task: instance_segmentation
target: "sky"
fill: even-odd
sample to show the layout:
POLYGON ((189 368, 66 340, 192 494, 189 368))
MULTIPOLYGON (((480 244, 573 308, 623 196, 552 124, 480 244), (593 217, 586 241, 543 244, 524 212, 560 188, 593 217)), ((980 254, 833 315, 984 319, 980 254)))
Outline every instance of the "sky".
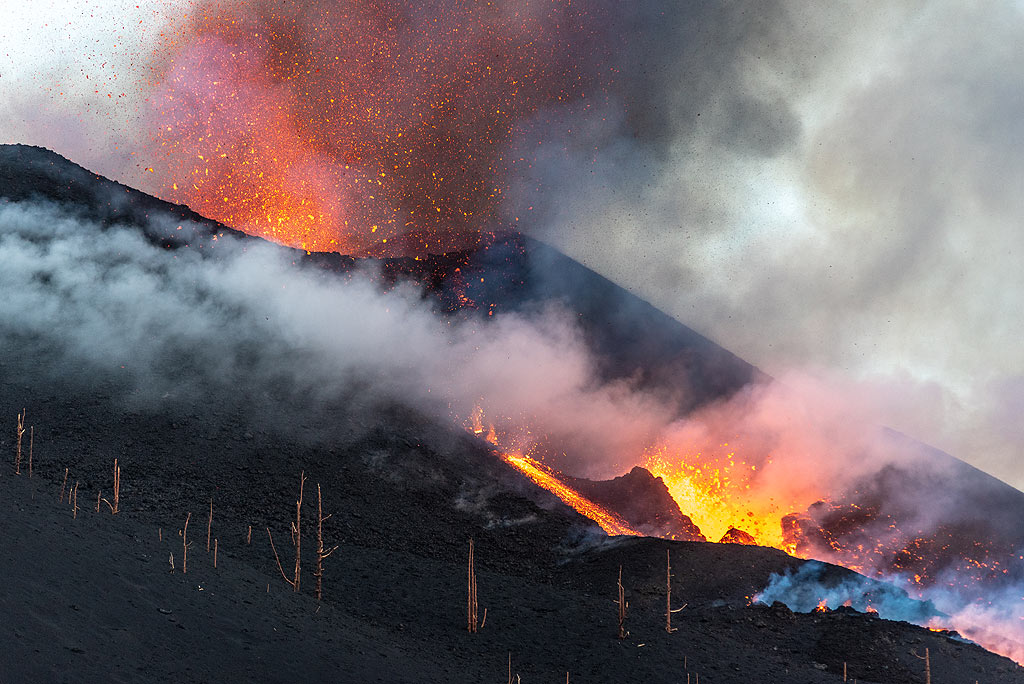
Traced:
MULTIPOLYGON (((575 132, 520 178, 509 203, 535 206, 530 231, 773 375, 807 371, 828 379, 839 391, 871 399, 886 423, 1024 488, 1024 268, 1024 24, 1024 4, 1017 2, 800 3, 608 3, 619 16, 606 30, 638 36, 623 49, 620 75, 605 102, 573 125, 575 132)), ((0 141, 44 145, 97 172, 147 190, 146 113, 152 49, 193 6, 186 2, 6 2, 0 36, 0 141)), ((559 141, 561 123, 552 123, 548 138, 559 141)))

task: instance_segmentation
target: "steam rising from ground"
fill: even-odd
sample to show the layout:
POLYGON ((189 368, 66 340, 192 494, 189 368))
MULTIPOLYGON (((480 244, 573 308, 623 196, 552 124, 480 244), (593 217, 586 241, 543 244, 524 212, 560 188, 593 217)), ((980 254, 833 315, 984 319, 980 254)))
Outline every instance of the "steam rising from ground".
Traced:
MULTIPOLYGON (((746 390, 680 420, 672 405, 639 391, 627 381, 604 382, 570 315, 554 307, 526 315, 500 314, 492 320, 440 316, 410 283, 384 292, 373 271, 340 277, 294 266, 289 253, 271 244, 222 236, 206 249, 165 250, 146 236, 173 235, 186 239, 203 228, 153 215, 149 226, 100 226, 52 203, 0 203, 0 290, 12 294, 0 300, 0 342, 9 350, 21 349, 37 358, 39 371, 85 387, 102 387, 118 402, 155 411, 188 405, 197 397, 230 396, 247 404, 245 413, 260 423, 274 415, 298 419, 315 431, 326 407, 399 401, 461 428, 478 405, 489 419, 520 430, 513 435, 523 449, 538 446, 551 464, 578 476, 611 477, 647 460, 647 447, 658 444, 699 467, 725 467, 720 447, 727 443, 751 469, 733 493, 745 495, 753 508, 770 500, 776 514, 798 511, 822 497, 842 498, 847 488, 894 462, 905 466, 925 457, 919 446, 894 443, 877 431, 878 417, 870 401, 796 373, 746 390)), ((956 517, 956 510, 935 511, 923 497, 921 520, 956 517)))
MULTIPOLYGON (((297 413, 312 408, 317 402, 358 391, 372 397, 400 398, 445 419, 466 420, 477 405, 524 449, 540 444, 556 466, 581 476, 612 477, 643 461, 645 448, 659 442, 710 454, 727 441, 760 468, 752 482, 756 496, 785 490, 807 502, 836 491, 836 485, 910 455, 881 447, 868 403, 837 398, 832 389, 796 374, 773 384, 755 385, 682 421, 673 406, 634 388, 629 381, 600 381, 595 361, 569 315, 554 306, 529 314, 503 314, 490 321, 440 317, 412 284, 385 292, 371 271, 335 278, 293 266, 287 253, 270 244, 221 236, 207 252, 184 248, 171 253, 153 244, 135 226, 100 227, 57 206, 34 203, 0 204, 0 286, 17 295, 0 302, 0 329, 11 345, 19 336, 58 354, 85 379, 97 375, 115 379, 124 389, 124 400, 150 405, 189 395, 203 386, 232 387, 241 383, 297 403, 297 413)), ((186 237, 198 228, 156 216, 146 232, 186 237)))
MULTIPOLYGON (((249 387, 256 396, 276 396, 293 413, 315 412, 317 403, 356 394, 368 399, 400 399, 448 420, 468 417, 477 404, 493 415, 537 419, 536 429, 594 451, 596 461, 609 460, 612 454, 637 452, 667 417, 654 401, 616 385, 595 384, 591 360, 569 318, 554 308, 528 316, 506 316, 490 325, 437 317, 415 287, 402 286, 385 293, 372 273, 336 278, 293 266, 289 253, 269 243, 237 241, 222 235, 207 253, 183 248, 172 255, 148 241, 136 227, 101 227, 50 204, 0 204, 0 284, 5 292, 18 293, 0 303, 0 330, 9 348, 32 346, 59 355, 52 368, 70 369, 86 383, 98 376, 121 386, 123 401, 152 406, 187 398, 201 388, 249 387), (617 436, 600 425, 617 425, 617 436)), ((182 225, 183 234, 170 219, 154 218, 150 232, 188 237, 194 226, 182 225)))
POLYGON ((873 581, 857 575, 851 575, 838 580, 826 580, 827 565, 812 561, 802 565, 795 572, 787 571, 784 575, 773 574, 766 589, 754 596, 754 601, 770 605, 776 601, 784 603, 795 612, 811 612, 819 608, 826 607, 832 611, 846 604, 859 612, 876 611, 884 619, 907 621, 924 626, 936 624, 935 620, 946 616, 938 614, 934 606, 911 598, 903 591, 888 583, 873 581))
POLYGON ((1024 662, 1024 631, 1021 627, 1024 613, 1019 586, 1000 593, 988 593, 985 598, 964 604, 963 597, 939 585, 922 593, 923 601, 913 599, 893 583, 873 581, 855 574, 837 581, 825 579, 825 565, 808 561, 795 572, 788 572, 783 575, 773 574, 767 587, 754 597, 754 601, 770 605, 777 601, 785 604, 794 612, 810 612, 823 605, 832 611, 845 604, 861 612, 874 609, 882 619, 904 621, 936 629, 954 629, 964 636, 1017 661, 1024 662))

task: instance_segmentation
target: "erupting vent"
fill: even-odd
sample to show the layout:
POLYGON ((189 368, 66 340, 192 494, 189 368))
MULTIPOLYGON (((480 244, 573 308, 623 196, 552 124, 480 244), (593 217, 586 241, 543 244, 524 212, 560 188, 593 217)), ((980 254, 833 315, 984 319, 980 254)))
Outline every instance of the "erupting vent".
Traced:
POLYGON ((481 231, 493 229, 510 167, 531 161, 508 156, 513 135, 529 127, 533 116, 546 105, 585 107, 584 80, 564 53, 567 33, 577 30, 582 18, 569 2, 544 3, 543 8, 517 9, 494 3, 411 2, 407 1, 344 3, 308 1, 250 5, 201 2, 178 35, 169 36, 162 48, 153 126, 164 163, 153 166, 162 184, 162 195, 230 225, 290 246, 355 255, 444 253, 476 244, 481 231))

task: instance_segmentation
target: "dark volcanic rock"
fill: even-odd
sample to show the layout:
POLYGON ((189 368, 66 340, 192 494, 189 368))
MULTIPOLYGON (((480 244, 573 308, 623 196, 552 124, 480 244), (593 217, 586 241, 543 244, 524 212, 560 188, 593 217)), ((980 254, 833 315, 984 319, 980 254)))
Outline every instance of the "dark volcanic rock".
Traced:
POLYGON ((190 245, 202 249, 211 246, 208 241, 215 235, 223 233, 244 239, 252 239, 244 233, 208 219, 186 207, 161 200, 96 174, 47 149, 28 145, 0 145, 0 199, 14 202, 30 200, 53 202, 81 216, 105 225, 117 223, 134 224, 153 242, 169 248, 190 245), (176 227, 168 224, 174 221, 188 222, 200 228, 201 237, 188 231, 189 240, 183 240, 176 227), (161 218, 167 230, 159 230, 152 219, 161 218))
POLYGON ((756 545, 756 541, 753 536, 746 532, 732 526, 722 537, 719 541, 721 543, 727 543, 749 545, 756 545))
POLYGON ((582 494, 597 503, 617 513, 638 530, 647 535, 681 541, 707 541, 699 528, 681 510, 669 492, 662 478, 653 476, 647 469, 637 466, 628 473, 611 480, 601 481, 567 477, 563 479, 582 494))

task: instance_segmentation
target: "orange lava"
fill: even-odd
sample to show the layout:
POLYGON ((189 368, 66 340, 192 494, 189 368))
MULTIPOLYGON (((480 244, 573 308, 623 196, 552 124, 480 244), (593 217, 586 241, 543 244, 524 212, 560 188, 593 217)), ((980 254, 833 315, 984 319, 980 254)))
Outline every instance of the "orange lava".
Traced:
POLYGON ((663 479, 670 493, 682 512, 692 520, 709 540, 718 541, 733 527, 751 535, 759 545, 777 548, 791 553, 795 550, 783 539, 782 517, 799 509, 790 502, 781 503, 772 498, 759 497, 751 494, 751 483, 757 467, 741 462, 732 451, 719 456, 677 453, 665 447, 654 447, 646 451, 642 465, 654 475, 663 479))
POLYGON ((152 166, 165 197, 232 226, 298 248, 374 256, 447 252, 476 244, 481 233, 494 229, 511 165, 531 160, 508 158, 513 136, 546 105, 584 103, 583 81, 566 56, 567 35, 582 16, 569 0, 557 0, 519 9, 496 3, 431 0, 365 0, 341 3, 318 0, 247 3, 200 2, 177 33, 168 34, 155 66, 152 126, 163 161, 152 166))
MULTIPOLYGON (((535 459, 517 452, 499 447, 498 452, 503 461, 517 469, 539 486, 551 492, 566 504, 582 515, 594 521, 609 535, 624 535, 643 536, 620 516, 597 504, 563 482, 558 474, 535 459)), ((475 406, 464 426, 468 431, 495 446, 500 446, 494 425, 486 422, 481 406, 475 406)))
POLYGON ((608 535, 624 535, 643 536, 619 516, 596 504, 562 482, 555 473, 530 457, 512 453, 501 453, 502 459, 523 473, 535 483, 554 494, 565 503, 581 514, 597 523, 608 535))

